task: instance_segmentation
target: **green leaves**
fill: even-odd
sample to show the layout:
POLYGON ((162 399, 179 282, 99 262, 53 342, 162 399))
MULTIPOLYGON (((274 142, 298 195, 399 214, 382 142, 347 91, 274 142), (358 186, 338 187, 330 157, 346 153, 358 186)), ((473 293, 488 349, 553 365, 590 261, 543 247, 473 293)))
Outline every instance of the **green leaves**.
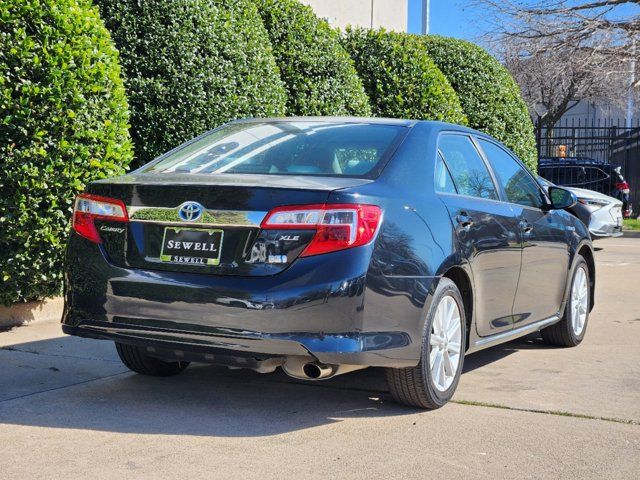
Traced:
POLYGON ((7 0, 0 3, 0 168, 0 279, 0 303, 7 304, 59 294, 61 290, 63 254, 74 195, 92 180, 122 174, 132 158, 132 147, 128 132, 128 109, 116 51, 97 11, 88 0, 7 0))
POLYGON ((143 164, 184 142, 229 120, 246 117, 280 116, 285 113, 286 94, 273 57, 268 36, 252 0, 107 0, 97 0, 106 23, 119 50, 131 109, 131 131, 135 147, 136 165, 143 164))
POLYGON ((379 30, 348 29, 342 39, 342 43, 353 59, 371 103, 371 108, 374 115, 383 117, 446 121, 454 123, 465 124, 466 120, 456 94, 447 80, 430 58, 416 37, 410 35, 379 30))
POLYGON ((348 29, 342 38, 342 44, 352 57, 370 99, 373 112, 376 116, 382 116, 415 119, 440 120, 466 125, 494 136, 515 152, 532 171, 536 171, 537 157, 532 123, 517 85, 504 66, 479 46, 460 40, 436 36, 418 36, 380 30, 348 29))
POLYGON ((532 171, 536 172, 537 158, 533 125, 517 84, 502 64, 479 46, 462 40, 437 36, 418 37, 435 63, 444 74, 457 93, 470 127, 483 131, 495 137, 516 153, 532 171))
POLYGON ((294 115, 367 115, 438 120, 466 124, 495 136, 516 152, 533 170, 536 162, 533 128, 516 84, 500 63, 479 47, 460 40, 357 29, 347 31, 342 37, 297 0, 96 0, 112 36, 106 30, 90 0, 2 0, 0 8, 0 303, 8 304, 57 294, 61 291, 63 251, 74 197, 89 181, 122 174, 132 160, 134 145, 137 166, 226 121, 243 117, 294 115))
POLYGON ((339 34, 330 28, 326 21, 319 19, 310 7, 303 5, 298 0, 254 0, 268 33, 273 48, 273 52, 288 94, 286 109, 287 115, 354 115, 367 116, 371 113, 367 96, 350 57, 340 44, 339 34))

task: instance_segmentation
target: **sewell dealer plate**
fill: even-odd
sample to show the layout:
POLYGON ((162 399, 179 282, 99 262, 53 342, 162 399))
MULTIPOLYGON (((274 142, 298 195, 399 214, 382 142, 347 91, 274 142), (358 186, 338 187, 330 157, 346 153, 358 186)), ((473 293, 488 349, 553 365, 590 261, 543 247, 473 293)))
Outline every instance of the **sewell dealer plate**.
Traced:
POLYGON ((223 230, 217 229, 195 229, 175 227, 166 227, 164 233, 160 258, 160 261, 185 264, 217 266, 220 262, 222 241, 223 237, 223 230))

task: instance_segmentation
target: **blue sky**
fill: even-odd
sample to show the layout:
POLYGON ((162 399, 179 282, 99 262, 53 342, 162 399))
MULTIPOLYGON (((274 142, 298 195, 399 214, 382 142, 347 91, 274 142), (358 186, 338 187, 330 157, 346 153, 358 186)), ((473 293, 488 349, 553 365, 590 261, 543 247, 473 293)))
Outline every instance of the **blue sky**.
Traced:
MULTIPOLYGON (((471 0, 431 0, 430 23, 430 33, 443 35, 472 40, 476 39, 484 33, 483 28, 488 28, 486 21, 487 20, 480 7, 471 7, 471 0)), ((422 0, 409 0, 408 31, 412 33, 421 33, 421 14, 422 0)), ((627 5, 617 7, 615 11, 618 16, 627 16, 640 15, 640 7, 627 5)), ((531 0, 532 4, 536 0, 531 0)))
MULTIPOLYGON (((469 7, 468 1, 460 0, 431 0, 430 23, 430 33, 456 37, 461 38, 472 39, 483 32, 479 31, 477 23, 472 20, 472 7, 469 7), (471 28, 470 25, 476 25, 471 28)), ((409 0, 409 32, 414 33, 420 33, 421 25, 421 18, 422 0, 409 0)))

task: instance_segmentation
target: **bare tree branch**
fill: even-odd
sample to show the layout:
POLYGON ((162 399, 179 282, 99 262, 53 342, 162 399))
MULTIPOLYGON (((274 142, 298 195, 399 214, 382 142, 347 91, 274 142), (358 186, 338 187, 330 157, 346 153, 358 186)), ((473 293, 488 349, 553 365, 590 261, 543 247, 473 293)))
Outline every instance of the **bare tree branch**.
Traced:
POLYGON ((579 104, 580 100, 598 100, 623 107, 627 89, 628 65, 624 62, 613 63, 609 57, 593 50, 586 49, 581 51, 548 51, 539 47, 535 41, 530 41, 525 51, 519 42, 512 42, 505 37, 500 47, 500 55, 521 88, 523 96, 533 116, 538 118, 547 129, 551 129, 566 113, 579 104))
MULTIPOLYGON (((628 4, 640 4, 640 1, 636 0, 603 0, 605 1, 592 2, 576 5, 551 8, 553 7, 541 8, 527 9, 528 12, 539 15, 556 14, 562 14, 587 10, 592 10, 606 7, 610 7, 628 4)), ((566 2, 554 2, 557 4, 562 5, 566 5, 566 2)))
POLYGON ((476 5, 481 5, 490 18, 491 28, 484 38, 489 47, 499 54, 520 85, 532 115, 540 115, 540 120, 550 130, 562 116, 584 99, 601 100, 623 107, 628 91, 640 88, 640 74, 634 85, 630 85, 631 61, 636 58, 640 48, 640 0, 487 0, 475 0, 476 5))
POLYGON ((504 36, 524 42, 534 39, 545 40, 545 50, 593 49, 621 59, 628 59, 634 54, 631 48, 640 38, 640 0, 598 0, 594 1, 552 0, 541 0, 532 4, 530 0, 476 0, 475 3, 481 5, 490 12, 492 19, 492 28, 485 38, 490 43, 501 41, 504 36))

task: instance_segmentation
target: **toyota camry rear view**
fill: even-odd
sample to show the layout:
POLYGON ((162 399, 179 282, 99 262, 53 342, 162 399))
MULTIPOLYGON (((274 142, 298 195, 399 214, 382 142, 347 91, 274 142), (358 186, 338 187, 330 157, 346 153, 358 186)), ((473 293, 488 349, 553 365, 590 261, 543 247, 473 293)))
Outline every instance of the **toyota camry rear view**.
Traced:
POLYGON ((400 403, 421 408, 438 408, 451 398, 458 384, 465 355, 539 330, 548 343, 574 347, 584 339, 595 286, 595 269, 589 232, 583 223, 564 210, 576 202, 573 193, 553 185, 545 192, 512 152, 488 135, 462 127, 438 122, 345 118, 249 119, 230 123, 178 147, 129 175, 91 183, 76 201, 66 258, 64 331, 69 334, 114 341, 122 362, 136 373, 158 376, 176 375, 194 361, 271 373, 280 368, 297 379, 320 380, 371 366, 385 367, 391 395, 400 403))

